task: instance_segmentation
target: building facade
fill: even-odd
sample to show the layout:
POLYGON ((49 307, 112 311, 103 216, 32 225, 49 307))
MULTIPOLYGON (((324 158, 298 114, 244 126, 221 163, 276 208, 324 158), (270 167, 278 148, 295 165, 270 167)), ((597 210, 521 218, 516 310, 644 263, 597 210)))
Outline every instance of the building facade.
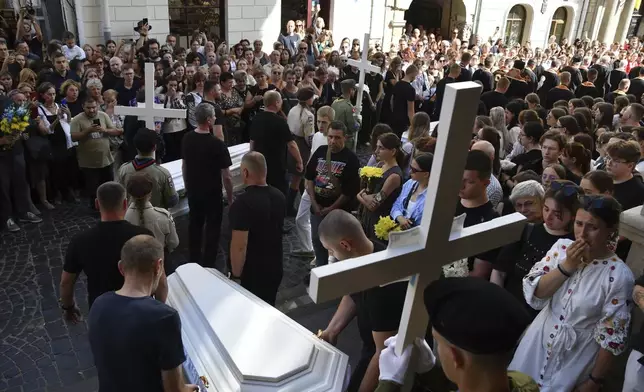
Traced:
MULTIPOLYGON (((459 29, 460 38, 477 35, 484 39, 502 39, 507 43, 531 43, 532 47, 544 47, 553 34, 559 40, 566 38, 571 41, 577 38, 597 39, 604 42, 623 42, 629 32, 634 9, 640 5, 641 0, 394 0, 332 0, 323 2, 329 7, 327 27, 332 30, 337 45, 345 37, 358 37, 357 32, 369 32, 372 41, 382 42, 385 51, 390 43, 397 42, 407 23, 421 24, 427 29, 440 29, 446 37, 453 29, 459 29)), ((162 40, 170 31, 171 21, 178 18, 173 4, 186 0, 61 0, 64 21, 70 30, 77 31, 82 42, 93 44, 104 41, 108 35, 116 40, 133 38, 136 22, 147 16, 153 28, 150 36, 162 40)), ((228 42, 236 43, 242 38, 263 40, 267 47, 276 40, 283 28, 281 21, 281 0, 199 0, 203 4, 220 8, 221 33, 228 42)))

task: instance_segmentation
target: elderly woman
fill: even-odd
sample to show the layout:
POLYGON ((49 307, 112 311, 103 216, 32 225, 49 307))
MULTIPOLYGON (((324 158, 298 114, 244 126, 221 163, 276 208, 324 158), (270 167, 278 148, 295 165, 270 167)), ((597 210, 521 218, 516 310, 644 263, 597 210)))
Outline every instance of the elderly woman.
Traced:
POLYGON ((233 87, 234 83, 234 75, 228 72, 223 72, 220 77, 221 87, 221 93, 219 102, 224 118, 224 133, 226 142, 228 146, 236 145, 241 143, 244 124, 241 117, 245 102, 245 98, 233 87))
POLYGON ((100 79, 89 79, 86 84, 86 88, 87 96, 96 100, 99 105, 103 105, 104 103, 102 92, 103 87, 102 83, 100 79))
MULTIPOLYGON (((579 206, 578 197, 584 192, 572 182, 566 181, 553 182, 553 186, 544 193, 544 189, 535 181, 528 180, 517 184, 513 190, 510 198, 517 211, 525 215, 529 222, 526 226, 519 241, 503 247, 496 260, 491 276, 490 281, 504 287, 524 303, 525 301, 523 294, 523 278, 537 262, 541 260, 554 243, 563 238, 572 238, 572 222, 576 210, 579 206)), ((535 318, 537 313, 526 304, 526 307, 535 318)))
POLYGON ((521 341, 509 368, 527 374, 537 381, 542 392, 579 391, 596 391, 600 390, 616 355, 625 351, 631 318, 631 297, 634 285, 634 277, 629 267, 614 254, 613 248, 617 235, 621 205, 612 197, 591 195, 582 197, 574 221, 574 239, 560 239, 554 244, 541 261, 535 264, 523 280, 524 296, 528 304, 540 313, 527 330, 521 341))

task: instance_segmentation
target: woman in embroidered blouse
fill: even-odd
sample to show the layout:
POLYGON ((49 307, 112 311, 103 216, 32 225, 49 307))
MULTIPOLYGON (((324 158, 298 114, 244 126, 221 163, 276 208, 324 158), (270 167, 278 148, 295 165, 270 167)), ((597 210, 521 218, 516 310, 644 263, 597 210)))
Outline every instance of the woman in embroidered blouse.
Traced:
POLYGON ((244 108, 245 99, 233 86, 234 82, 234 78, 233 74, 227 72, 220 75, 221 94, 219 102, 224 118, 224 133, 227 145, 230 146, 241 143, 244 125, 241 119, 242 112, 244 108))
POLYGON ((541 261, 537 263, 523 279, 524 296, 529 305, 541 312, 527 330, 508 369, 523 372, 537 381, 542 392, 581 391, 599 391, 616 355, 621 354, 625 350, 630 324, 631 295, 634 285, 634 278, 630 268, 613 253, 621 209, 619 203, 611 197, 594 195, 581 197, 581 206, 576 213, 574 224, 575 241, 560 238, 541 261))
POLYGON ((404 184, 400 194, 394 203, 390 215, 400 226, 404 230, 414 227, 420 224, 424 208, 427 188, 433 161, 433 154, 429 153, 423 153, 414 157, 410 165, 411 173, 411 178, 404 184))

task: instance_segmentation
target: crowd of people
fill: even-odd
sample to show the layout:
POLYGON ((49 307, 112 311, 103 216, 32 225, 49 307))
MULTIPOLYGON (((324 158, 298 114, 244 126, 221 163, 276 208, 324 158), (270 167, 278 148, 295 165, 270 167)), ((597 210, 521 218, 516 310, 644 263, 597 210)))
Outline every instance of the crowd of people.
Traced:
MULTIPOLYGON (((436 32, 412 29, 388 52, 345 37, 337 47, 320 17, 308 28, 291 20, 267 54, 263 42, 244 39, 233 45, 213 41, 197 30, 183 49, 173 34, 162 43, 150 37, 147 19, 138 23, 136 41, 79 47, 72 32, 45 44, 37 24, 22 15, 15 44, 0 40, 2 111, 28 106, 30 116, 24 133, 11 130, 0 137, 1 220, 10 233, 21 230, 16 222, 41 223, 36 204, 45 209, 84 198, 102 219, 95 228, 79 234, 68 245, 61 282, 61 306, 68 321, 80 320, 73 293, 79 272, 88 277, 90 339, 102 390, 126 390, 153 385, 159 390, 193 390, 179 381, 183 356, 178 315, 165 305, 167 287, 164 259, 180 242, 169 209, 180 201, 169 172, 159 164, 181 159, 189 209, 189 261, 213 268, 219 250, 225 191, 231 237, 226 268, 231 278, 273 306, 282 277, 284 217, 294 216, 298 256, 309 256, 314 267, 371 253, 388 245, 375 228, 381 216, 389 216, 402 231, 421 224, 446 84, 473 80, 483 87, 460 191, 455 197, 456 216, 464 214, 466 228, 517 211, 530 221, 517 243, 468 258, 466 276, 451 289, 440 282, 428 286, 425 299, 434 330, 427 339, 438 353, 445 376, 459 387, 489 383, 487 390, 598 391, 603 387, 614 357, 632 347, 625 375, 624 392, 638 391, 642 384, 643 340, 630 334, 632 304, 644 309, 644 284, 624 263, 631 242, 617 235, 620 212, 644 204, 644 73, 642 44, 637 37, 616 44, 551 39, 546 48, 504 44, 501 39, 460 41, 457 30, 448 41, 436 32), (155 63, 155 101, 169 108, 186 110, 186 119, 165 119, 149 130, 137 117, 115 115, 115 107, 143 103, 144 64, 155 63), (234 198, 229 146, 249 141, 251 151, 242 159, 241 174, 247 191, 234 198), (355 103, 359 71, 347 63, 365 51, 381 72, 365 74, 366 93, 358 114, 355 103), (367 166, 380 168, 382 174, 365 185, 355 144, 373 150, 367 166), (498 319, 485 322, 464 311, 448 313, 441 297, 474 311, 499 312, 498 319), (136 353, 122 343, 134 339, 147 343, 136 353), (481 298, 509 304, 505 307, 482 305, 481 298), (127 368, 133 376, 125 378, 117 372, 127 368), (471 325, 480 326, 479 334, 470 334, 471 325)), ((406 361, 397 359, 393 349, 407 286, 399 282, 343 298, 333 319, 318 337, 332 343, 355 316, 364 348, 347 390, 382 391, 399 389, 406 361)), ((426 365, 432 352, 422 343, 426 365)))

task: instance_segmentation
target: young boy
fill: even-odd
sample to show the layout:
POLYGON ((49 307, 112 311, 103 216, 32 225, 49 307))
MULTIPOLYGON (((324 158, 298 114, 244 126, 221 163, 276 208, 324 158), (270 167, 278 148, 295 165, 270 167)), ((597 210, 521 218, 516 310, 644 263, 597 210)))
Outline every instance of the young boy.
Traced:
POLYGON ((63 34, 63 40, 66 44, 61 48, 64 54, 68 61, 75 59, 84 60, 86 59, 86 55, 83 49, 76 45, 76 38, 73 33, 68 31, 63 34))

